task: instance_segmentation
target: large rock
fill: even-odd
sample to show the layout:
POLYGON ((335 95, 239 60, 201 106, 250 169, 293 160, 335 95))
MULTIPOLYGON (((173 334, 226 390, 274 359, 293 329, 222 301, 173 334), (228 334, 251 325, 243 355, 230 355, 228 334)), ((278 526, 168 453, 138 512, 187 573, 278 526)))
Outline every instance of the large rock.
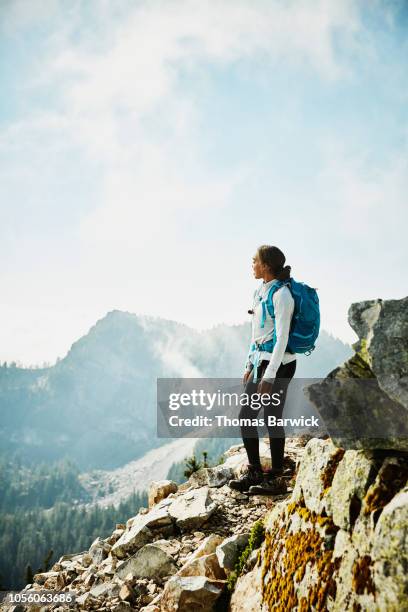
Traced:
POLYGON ((222 464, 221 465, 209 468, 201 468, 192 474, 189 479, 189 483, 194 487, 200 487, 204 486, 213 487, 221 487, 234 477, 233 470, 229 467, 222 464))
POLYGON ((251 571, 244 575, 239 579, 233 592, 230 602, 229 612, 259 612, 262 610, 267 610, 266 605, 263 605, 262 598, 261 568, 258 566, 251 571))
POLYGON ((171 527, 173 521, 168 512, 168 508, 172 500, 165 499, 154 507, 151 511, 145 514, 140 514, 133 518, 129 523, 130 527, 126 529, 124 533, 111 548, 111 554, 119 558, 123 558, 127 555, 131 554, 152 540, 153 536, 153 531, 160 531, 162 528, 171 527))
POLYGON ((382 586, 378 596, 378 604, 381 610, 399 610, 408 609, 408 580, 407 576, 408 564, 408 487, 405 487, 385 506, 376 525, 372 553, 372 558, 374 565, 374 582, 382 586))
POLYGON ((113 546, 111 552, 114 555, 119 559, 131 554, 139 549, 151 541, 153 537, 152 531, 141 523, 132 526, 130 530, 126 531, 121 537, 113 546))
POLYGON ((162 549, 161 547, 154 544, 147 544, 137 551, 135 555, 126 560, 117 567, 116 575, 123 579, 129 574, 137 578, 152 578, 158 581, 162 580, 162 578, 176 573, 177 567, 174 558, 162 549))
POLYGON ((225 539, 216 549, 216 553, 220 567, 224 569, 228 573, 232 571, 238 559, 240 553, 241 553, 248 543, 250 534, 248 533, 234 535, 225 539))
POLYGON ((161 608, 167 612, 211 612, 216 601, 222 593, 223 582, 217 581, 212 581, 203 576, 186 577, 178 576, 174 576, 166 583, 161 602, 161 608))
POLYGON ((374 480, 376 474, 381 464, 371 456, 368 456, 364 451, 348 450, 337 467, 328 496, 326 507, 334 522, 337 526, 343 529, 348 530, 353 527, 360 513, 363 500, 369 486, 374 480))
POLYGON ((186 530, 198 528, 209 519, 217 507, 217 503, 213 501, 210 495, 208 487, 203 487, 198 489, 194 489, 185 493, 174 499, 173 503, 169 507, 169 515, 175 520, 178 527, 183 530, 186 530))
POLYGON ((224 538, 217 534, 211 534, 205 538, 201 543, 198 548, 194 551, 190 557, 190 560, 192 560, 205 555, 211 554, 215 552, 218 545, 222 542, 224 538))
POLYGON ((359 341, 354 346, 356 354, 342 366, 334 370, 322 381, 306 387, 306 394, 316 407, 335 444, 346 449, 354 448, 388 449, 408 451, 408 297, 401 300, 374 300, 353 304, 349 310, 349 322, 359 336, 359 341))
POLYGON ((119 585, 112 581, 106 581, 108 582, 103 582, 97 585, 90 590, 91 595, 96 598, 105 597, 109 597, 117 595, 119 592, 119 585))
POLYGON ((225 571, 220 566, 218 558, 216 553, 210 553, 212 554, 202 555, 196 558, 189 559, 177 573, 179 576, 205 576, 210 579, 216 580, 221 579, 225 579, 226 577, 225 571))
POLYGON ((323 440, 318 438, 312 438, 306 445, 304 451, 299 467, 298 474, 292 496, 292 501, 300 501, 303 496, 307 508, 313 512, 321 513, 327 502, 327 493, 330 487, 338 464, 341 460, 344 454, 344 450, 336 447, 330 439, 323 440))
POLYGON ((98 536, 93 542, 90 547, 88 553, 92 560, 96 565, 100 564, 107 556, 108 552, 106 543, 98 536))
POLYGON ((151 482, 149 489, 148 500, 149 508, 151 508, 156 504, 162 500, 168 497, 171 493, 175 493, 178 489, 178 485, 174 481, 168 480, 163 480, 159 481, 155 481, 151 482))
POLYGON ((369 365, 383 391, 396 402, 408 408, 408 297, 398 300, 373 300, 352 304, 349 310, 349 323, 361 340, 353 347, 359 352, 369 365))

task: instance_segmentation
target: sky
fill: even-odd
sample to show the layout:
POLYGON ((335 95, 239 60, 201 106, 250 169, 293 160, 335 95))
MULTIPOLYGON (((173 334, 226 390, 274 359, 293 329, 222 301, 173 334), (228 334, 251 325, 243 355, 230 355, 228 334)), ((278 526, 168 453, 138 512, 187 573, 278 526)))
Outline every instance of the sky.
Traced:
POLYGON ((221 323, 236 324, 251 320, 247 312, 258 281, 252 275, 252 257, 260 244, 277 245, 285 254, 294 278, 318 288, 323 328, 348 343, 357 339, 346 318, 352 302, 377 298, 396 299, 406 296, 408 160, 408 10, 406 2, 335 0, 152 0, 114 1, 100 0, 1 0, 0 15, 0 359, 27 365, 55 362, 106 313, 114 309, 179 321, 202 330, 221 323))

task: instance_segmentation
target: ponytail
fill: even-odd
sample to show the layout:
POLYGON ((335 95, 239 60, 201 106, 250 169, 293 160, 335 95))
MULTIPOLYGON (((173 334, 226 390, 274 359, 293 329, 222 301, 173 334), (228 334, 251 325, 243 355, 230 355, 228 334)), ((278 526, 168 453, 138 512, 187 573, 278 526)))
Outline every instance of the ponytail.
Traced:
POLYGON ((291 265, 285 265, 286 258, 282 251, 277 246, 263 245, 257 248, 257 252, 261 262, 268 266, 270 270, 278 280, 286 281, 290 279, 291 269, 291 265))

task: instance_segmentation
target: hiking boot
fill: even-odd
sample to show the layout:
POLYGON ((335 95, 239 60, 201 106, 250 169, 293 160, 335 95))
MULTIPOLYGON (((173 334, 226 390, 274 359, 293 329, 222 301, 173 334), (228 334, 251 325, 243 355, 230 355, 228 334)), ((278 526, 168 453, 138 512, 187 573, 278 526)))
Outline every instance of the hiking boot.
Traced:
POLYGON ((256 465, 247 464, 247 468, 243 474, 237 479, 233 479, 228 482, 229 487, 240 492, 244 492, 248 490, 252 485, 257 485, 263 482, 264 474, 261 467, 256 465))
POLYGON ((287 487, 284 476, 282 476, 284 470, 273 470, 273 469, 266 473, 265 472, 262 482, 257 485, 250 486, 247 494, 256 495, 279 495, 283 494, 287 492, 287 487))

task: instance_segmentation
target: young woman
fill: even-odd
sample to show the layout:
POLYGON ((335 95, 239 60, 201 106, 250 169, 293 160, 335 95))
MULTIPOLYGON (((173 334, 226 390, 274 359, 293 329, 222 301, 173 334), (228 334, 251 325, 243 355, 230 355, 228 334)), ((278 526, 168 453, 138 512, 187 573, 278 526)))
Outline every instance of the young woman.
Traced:
MULTIPOLYGON (((281 418, 288 386, 295 373, 296 367, 296 354, 286 351, 290 327, 294 309, 294 300, 288 287, 283 286, 274 292, 272 296, 275 319, 270 316, 268 309, 262 302, 267 296, 272 285, 278 281, 284 281, 290 279, 291 266, 285 265, 286 258, 280 249, 275 246, 262 245, 257 250, 253 259, 253 273, 256 279, 263 279, 261 286, 254 292, 254 302, 252 312, 252 335, 243 378, 246 393, 250 396, 255 393, 269 394, 280 393, 281 401, 276 407, 272 402, 264 407, 264 417, 267 424, 269 415, 275 415, 277 419, 281 418), (274 327, 277 341, 273 344, 274 327)), ((283 474, 284 447, 285 443, 285 432, 283 427, 268 427, 271 454, 272 468, 264 474, 260 463, 258 430, 256 426, 241 426, 241 432, 248 459, 247 469, 240 478, 229 482, 230 487, 237 490, 264 494, 276 492, 276 478, 283 474)), ((250 406, 243 405, 239 415, 240 419, 255 419, 260 409, 255 410, 250 406)))

